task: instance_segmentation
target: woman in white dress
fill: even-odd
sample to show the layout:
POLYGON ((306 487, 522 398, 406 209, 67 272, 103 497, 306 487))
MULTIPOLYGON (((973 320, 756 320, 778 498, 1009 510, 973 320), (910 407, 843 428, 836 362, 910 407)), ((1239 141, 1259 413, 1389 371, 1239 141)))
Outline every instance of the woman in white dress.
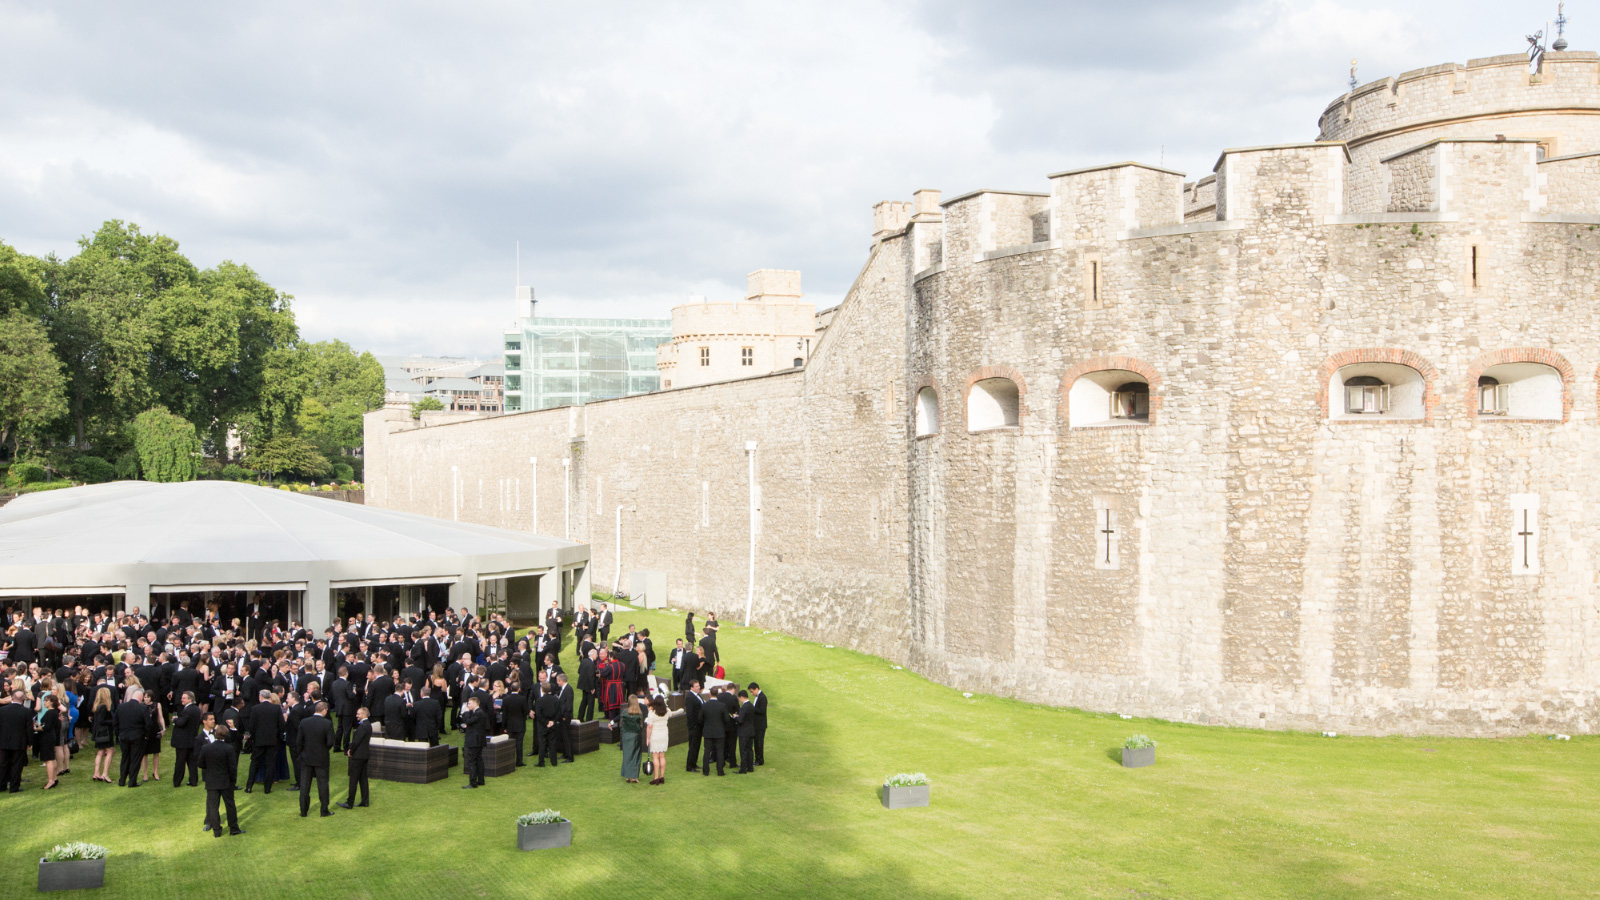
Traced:
POLYGON ((670 743, 668 707, 665 700, 658 696, 651 701, 649 714, 646 721, 646 746, 652 757, 653 770, 656 776, 649 784, 656 785, 665 784, 665 757, 670 743))

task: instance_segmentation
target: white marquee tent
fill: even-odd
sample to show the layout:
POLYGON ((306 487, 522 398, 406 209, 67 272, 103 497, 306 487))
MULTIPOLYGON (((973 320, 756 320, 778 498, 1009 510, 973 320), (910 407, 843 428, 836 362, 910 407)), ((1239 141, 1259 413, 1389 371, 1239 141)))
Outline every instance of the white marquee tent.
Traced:
MULTIPOLYGON (((438 519, 252 485, 207 481, 170 484, 120 482, 25 495, 0 508, 0 598, 115 594, 114 608, 162 609, 162 595, 259 591, 290 592, 289 616, 320 632, 335 615, 335 599, 341 589, 365 589, 369 614, 373 587, 448 585, 451 607, 476 606, 479 583, 515 584, 528 610, 547 608, 554 599, 569 608, 572 596, 588 597, 588 545, 538 535, 438 519)), ((410 592, 413 609, 397 608, 394 612, 414 612, 418 591, 410 592)))

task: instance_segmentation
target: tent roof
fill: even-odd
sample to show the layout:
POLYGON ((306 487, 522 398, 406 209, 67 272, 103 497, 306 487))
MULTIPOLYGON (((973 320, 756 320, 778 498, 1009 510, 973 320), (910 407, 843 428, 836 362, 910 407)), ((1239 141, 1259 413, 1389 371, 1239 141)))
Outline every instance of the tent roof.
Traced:
POLYGON ((245 583, 473 575, 550 568, 587 561, 588 546, 550 537, 428 517, 258 486, 216 481, 176 483, 119 482, 25 495, 0 508, 0 589, 95 584, 245 583))

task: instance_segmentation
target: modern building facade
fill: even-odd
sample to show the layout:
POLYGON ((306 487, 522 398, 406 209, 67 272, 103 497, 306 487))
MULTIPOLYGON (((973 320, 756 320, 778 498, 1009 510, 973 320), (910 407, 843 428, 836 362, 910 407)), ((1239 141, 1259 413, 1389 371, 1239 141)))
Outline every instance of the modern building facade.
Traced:
POLYGON ((671 338, 670 320, 654 319, 555 318, 536 316, 531 288, 519 289, 522 316, 504 334, 505 412, 511 412, 579 405, 592 401, 653 392, 661 387, 656 362, 656 346, 671 338))
POLYGON ((385 405, 403 407, 427 397, 439 400, 446 411, 496 415, 500 413, 503 407, 502 393, 506 369, 501 359, 485 362, 475 359, 449 357, 383 356, 378 359, 384 367, 386 388, 385 405))
POLYGON ((755 376, 802 367, 810 354, 817 330, 815 305, 802 300, 800 271, 765 269, 749 273, 744 302, 692 302, 672 308, 672 339, 658 348, 657 359, 662 389, 674 389, 755 376))

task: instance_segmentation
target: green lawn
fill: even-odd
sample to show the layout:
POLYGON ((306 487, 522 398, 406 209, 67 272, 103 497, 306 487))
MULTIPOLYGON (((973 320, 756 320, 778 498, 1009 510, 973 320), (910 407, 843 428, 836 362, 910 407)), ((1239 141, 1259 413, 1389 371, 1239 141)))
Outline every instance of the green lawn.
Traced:
MULTIPOLYGON (((42 794, 43 769, 29 767, 23 795, 0 796, 0 897, 33 894, 38 856, 56 841, 80 839, 110 846, 107 897, 263 898, 578 897, 720 898, 1223 897, 1593 897, 1600 888, 1600 741, 1368 739, 1200 727, 1056 709, 948 690, 879 659, 730 624, 719 636, 731 675, 760 681, 772 697, 767 766, 754 775, 707 779, 682 773, 683 748, 673 748, 665 787, 621 783, 618 748, 609 746, 553 771, 528 768, 469 793, 457 768, 448 781, 422 786, 374 782, 373 808, 302 820, 292 793, 239 795, 244 837, 216 839, 200 830, 204 790, 148 785, 134 792, 89 782, 91 759, 82 754, 59 790, 42 794), (575 822, 570 850, 516 852, 515 815, 555 807, 575 822), (924 770, 933 780, 932 808, 887 812, 876 789, 887 773, 924 770), (1121 769, 1115 748, 1134 731, 1160 741, 1155 767, 1121 769)), ((618 616, 653 628, 662 647, 681 631, 680 616, 632 611, 618 616)), ((332 779, 341 800, 344 768, 336 762, 332 779)))

